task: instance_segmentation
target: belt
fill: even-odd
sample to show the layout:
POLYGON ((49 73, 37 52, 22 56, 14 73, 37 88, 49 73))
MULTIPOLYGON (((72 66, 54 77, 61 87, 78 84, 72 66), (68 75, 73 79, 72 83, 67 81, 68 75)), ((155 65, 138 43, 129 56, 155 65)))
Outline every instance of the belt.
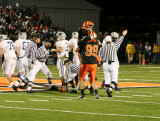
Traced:
POLYGON ((110 64, 114 62, 115 62, 117 61, 112 61, 108 60, 110 61, 104 61, 104 63, 106 63, 110 64))

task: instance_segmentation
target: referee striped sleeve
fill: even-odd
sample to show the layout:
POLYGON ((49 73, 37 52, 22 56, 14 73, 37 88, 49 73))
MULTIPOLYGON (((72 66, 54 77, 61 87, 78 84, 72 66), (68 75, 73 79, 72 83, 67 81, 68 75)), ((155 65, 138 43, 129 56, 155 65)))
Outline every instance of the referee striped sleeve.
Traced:
POLYGON ((119 39, 116 40, 115 45, 117 52, 119 48, 122 42, 123 42, 124 36, 120 36, 119 39))
POLYGON ((37 44, 35 42, 31 41, 27 46, 25 51, 25 55, 22 57, 26 56, 26 57, 31 59, 32 65, 36 56, 37 46, 37 44))

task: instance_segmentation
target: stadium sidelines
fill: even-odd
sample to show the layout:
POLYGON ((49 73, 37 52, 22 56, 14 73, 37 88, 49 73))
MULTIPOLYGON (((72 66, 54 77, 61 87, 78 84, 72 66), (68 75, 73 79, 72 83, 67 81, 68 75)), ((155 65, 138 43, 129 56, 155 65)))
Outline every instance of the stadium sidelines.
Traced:
MULTIPOLYGON (((143 87, 160 87, 160 84, 156 83, 150 83, 134 82, 119 82, 118 84, 119 88, 136 88, 140 87, 138 88, 143 87)), ((36 78, 34 82, 33 89, 39 91, 47 90, 44 88, 47 87, 48 87, 48 80, 44 79, 36 78)), ((8 88, 9 84, 10 85, 7 79, 8 78, 2 77, 0 77, 0 92, 13 91, 15 91, 11 88, 8 88)), ((61 80, 57 79, 53 79, 52 82, 55 85, 59 85, 60 87, 61 83, 61 80)), ((97 84, 99 88, 101 88, 102 82, 97 81, 97 84)), ((13 77, 13 81, 15 82, 19 79, 17 77, 13 77)), ((85 84, 86 86, 90 86, 90 82, 88 80, 85 84)), ((19 89, 19 91, 24 91, 27 89, 19 89)))

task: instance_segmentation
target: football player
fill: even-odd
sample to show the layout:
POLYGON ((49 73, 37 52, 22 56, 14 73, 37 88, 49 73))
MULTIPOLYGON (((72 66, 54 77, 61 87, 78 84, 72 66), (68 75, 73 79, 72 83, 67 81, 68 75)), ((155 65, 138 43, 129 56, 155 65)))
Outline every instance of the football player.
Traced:
MULTIPOLYGON (((27 46, 30 42, 30 40, 27 40, 27 36, 25 32, 20 32, 18 35, 18 40, 15 41, 15 50, 18 58, 17 61, 17 69, 19 74, 19 78, 21 74, 22 75, 24 76, 21 76, 21 78, 23 78, 24 79, 29 71, 29 61, 27 57, 25 55, 24 57, 22 56, 26 53, 25 52, 27 46)), ((21 85, 23 88, 24 84, 24 83, 22 83, 21 85)))
POLYGON ((99 47, 99 43, 95 38, 91 39, 91 37, 88 37, 88 31, 86 29, 82 28, 80 29, 79 30, 79 36, 80 34, 78 45, 81 51, 81 55, 82 63, 80 69, 80 87, 81 93, 80 98, 85 98, 84 89, 85 85, 84 84, 84 78, 89 71, 90 77, 90 82, 92 86, 95 91, 95 98, 98 99, 99 99, 98 90, 96 80, 97 63, 98 60, 98 64, 100 60, 97 59, 99 59, 97 55, 99 47))
MULTIPOLYGON (((7 39, 7 40, 2 40, 0 44, 0 56, 1 58, 4 54, 4 59, 2 67, 3 71, 3 73, 6 77, 10 83, 9 88, 11 88, 14 84, 13 80, 12 79, 12 74, 14 73, 16 65, 16 61, 17 59, 14 47, 14 42, 11 40, 7 39)), ((2 38, 4 39, 6 37, 2 38)))
POLYGON ((58 31, 56 35, 57 39, 57 42, 55 43, 56 49, 51 49, 51 52, 56 52, 57 54, 58 59, 57 62, 57 67, 59 71, 59 75, 61 79, 62 85, 62 89, 61 87, 60 91, 62 90, 66 90, 65 77, 64 79, 66 68, 64 65, 64 60, 68 59, 69 55, 68 53, 69 49, 69 42, 70 41, 66 40, 66 34, 64 32, 60 31, 59 32, 58 31))

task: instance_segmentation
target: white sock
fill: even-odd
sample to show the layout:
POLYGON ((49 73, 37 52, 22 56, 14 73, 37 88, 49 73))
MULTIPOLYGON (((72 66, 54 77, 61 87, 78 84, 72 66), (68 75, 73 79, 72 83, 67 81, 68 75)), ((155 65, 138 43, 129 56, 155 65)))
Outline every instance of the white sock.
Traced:
POLYGON ((32 87, 30 86, 29 85, 27 90, 30 91, 32 87))

